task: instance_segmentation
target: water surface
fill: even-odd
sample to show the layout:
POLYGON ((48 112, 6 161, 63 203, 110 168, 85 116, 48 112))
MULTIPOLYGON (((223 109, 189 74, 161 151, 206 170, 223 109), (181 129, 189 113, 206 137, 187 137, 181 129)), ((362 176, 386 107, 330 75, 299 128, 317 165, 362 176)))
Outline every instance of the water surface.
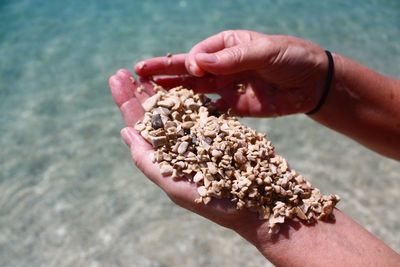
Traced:
MULTIPOLYGON (((252 247, 236 235, 177 207, 132 165, 128 151, 118 135, 123 123, 108 93, 107 78, 120 67, 131 68, 134 62, 152 56, 186 51, 198 41, 221 30, 241 28, 271 33, 290 34, 309 39, 328 49, 347 55, 385 74, 400 77, 400 34, 399 1, 339 1, 154 1, 59 1, 33 0, 10 1, 2 0, 0 6, 0 266, 269 266, 266 260, 252 247)), ((325 193, 338 193, 343 199, 339 207, 393 248, 400 252, 399 230, 400 164, 375 154, 354 142, 299 115, 280 119, 244 119, 245 123, 269 135, 279 152, 287 158, 293 167, 303 173, 325 193)))

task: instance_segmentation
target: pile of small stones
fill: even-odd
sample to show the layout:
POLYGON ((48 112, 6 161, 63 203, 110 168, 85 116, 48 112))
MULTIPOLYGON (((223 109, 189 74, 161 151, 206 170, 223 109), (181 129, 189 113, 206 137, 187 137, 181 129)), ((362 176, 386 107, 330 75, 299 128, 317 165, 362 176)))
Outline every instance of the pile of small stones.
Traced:
POLYGON ((269 222, 269 233, 277 233, 281 224, 288 218, 301 220, 307 223, 313 223, 317 219, 325 219, 330 216, 336 203, 341 199, 336 195, 323 195, 300 175, 290 168, 284 158, 276 154, 271 142, 265 136, 243 125, 233 116, 228 113, 219 113, 212 101, 204 95, 195 93, 191 90, 181 87, 177 87, 167 91, 156 85, 156 94, 150 97, 142 104, 145 111, 144 119, 135 125, 135 129, 139 131, 143 137, 151 143, 155 150, 154 161, 159 163, 161 175, 178 179, 185 178, 196 184, 199 197, 195 202, 207 204, 214 198, 228 198, 235 204, 237 209, 248 209, 258 213, 260 218, 269 222))

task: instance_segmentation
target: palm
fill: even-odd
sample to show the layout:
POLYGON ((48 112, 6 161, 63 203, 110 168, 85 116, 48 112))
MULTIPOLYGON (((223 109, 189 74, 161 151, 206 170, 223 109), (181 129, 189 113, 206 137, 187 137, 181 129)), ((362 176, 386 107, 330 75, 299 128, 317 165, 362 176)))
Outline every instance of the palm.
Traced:
MULTIPOLYGON (((237 114, 241 116, 262 117, 277 116, 296 112, 301 107, 300 105, 305 98, 299 93, 303 91, 293 87, 288 90, 287 87, 274 85, 260 73, 256 71, 246 71, 232 75, 226 75, 215 77, 215 86, 209 92, 218 94, 222 99, 218 101, 226 108, 230 108, 237 114)), ((195 90, 197 85, 192 85, 195 90)))
MULTIPOLYGON (((315 85, 309 83, 307 78, 310 73, 301 73, 294 71, 292 72, 288 69, 284 72, 278 68, 272 72, 267 69, 240 72, 233 75, 224 75, 215 78, 216 80, 215 92, 220 95, 223 101, 238 114, 242 116, 263 117, 277 116, 310 111, 314 105, 313 98, 315 85), (242 84, 245 89, 243 93, 238 90, 242 84)), ((288 66, 283 63, 278 64, 288 66)))
MULTIPOLYGON (((199 197, 195 185, 184 180, 175 181, 170 177, 165 178, 161 176, 158 164, 152 161, 151 155, 154 151, 152 146, 148 143, 136 132, 134 144, 131 145, 132 158, 139 169, 152 181, 162 188, 174 202, 187 209, 197 213, 222 225, 231 228, 236 227, 240 224, 245 224, 256 218, 255 214, 251 214, 247 211, 237 211, 229 201, 225 200, 214 200, 207 205, 201 204, 197 204, 193 201, 199 197)), ((121 112, 123 118, 127 127, 131 127, 135 125, 137 121, 143 118, 144 112, 141 103, 154 93, 152 85, 148 82, 132 82, 133 76, 126 70, 119 70, 116 75, 112 76, 109 81, 111 92, 114 100, 121 112), (145 90, 139 94, 137 87, 144 86, 145 90)))
POLYGON ((217 94, 222 98, 216 102, 219 103, 222 109, 231 109, 237 114, 241 116, 262 117, 271 117, 302 112, 303 113, 311 110, 314 105, 310 90, 296 84, 290 85, 282 84, 278 85, 272 82, 260 71, 245 71, 231 75, 208 75, 204 77, 182 76, 178 77, 174 76, 169 76, 155 77, 154 80, 159 84, 169 88, 182 85, 202 93, 217 94))

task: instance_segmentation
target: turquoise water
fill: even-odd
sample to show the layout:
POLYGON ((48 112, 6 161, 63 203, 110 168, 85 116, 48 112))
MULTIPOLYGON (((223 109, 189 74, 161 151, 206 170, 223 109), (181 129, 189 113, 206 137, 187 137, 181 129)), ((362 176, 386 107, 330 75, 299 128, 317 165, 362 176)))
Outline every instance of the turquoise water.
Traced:
MULTIPOLYGON (((2 1, 0 8, 0 266, 270 266, 256 250, 234 234, 176 207, 131 164, 128 151, 118 136, 122 122, 108 92, 107 79, 117 68, 124 67, 131 68, 134 62, 152 56, 186 51, 199 40, 224 29, 244 28, 269 33, 290 34, 313 40, 326 48, 349 56, 388 75, 400 77, 400 2, 396 0, 368 1, 147 1, 33 1, 2 1)), ((338 193, 343 199, 339 207, 395 249, 400 252, 399 230, 400 163, 379 156, 338 134, 326 129, 301 115, 272 120, 243 119, 246 124, 268 133, 280 153, 286 157, 296 169, 305 174, 325 193, 338 193)))

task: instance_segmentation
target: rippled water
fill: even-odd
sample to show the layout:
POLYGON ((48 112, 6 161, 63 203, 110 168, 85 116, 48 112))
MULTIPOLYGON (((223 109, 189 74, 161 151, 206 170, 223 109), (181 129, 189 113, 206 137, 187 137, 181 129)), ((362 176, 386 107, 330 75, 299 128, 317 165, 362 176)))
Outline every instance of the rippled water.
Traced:
MULTIPOLYGON (((150 56, 185 51, 198 41, 220 30, 242 28, 271 33, 291 34, 310 39, 331 50, 342 53, 386 74, 400 77, 400 30, 400 1, 293 1, 51 1, 41 0, 10 1, 2 0, 0 7, 0 266, 268 266, 267 261, 252 247, 236 235, 173 205, 161 191, 143 177, 131 163, 128 151, 118 135, 122 122, 107 90, 107 77, 120 67, 131 67, 133 62, 150 56)), ((288 158, 292 166, 308 176, 324 193, 338 193, 343 199, 339 207, 399 252, 400 210, 400 164, 377 155, 340 135, 322 127, 302 116, 293 117, 266 120, 244 119, 245 123, 268 134, 281 154, 288 158)))

